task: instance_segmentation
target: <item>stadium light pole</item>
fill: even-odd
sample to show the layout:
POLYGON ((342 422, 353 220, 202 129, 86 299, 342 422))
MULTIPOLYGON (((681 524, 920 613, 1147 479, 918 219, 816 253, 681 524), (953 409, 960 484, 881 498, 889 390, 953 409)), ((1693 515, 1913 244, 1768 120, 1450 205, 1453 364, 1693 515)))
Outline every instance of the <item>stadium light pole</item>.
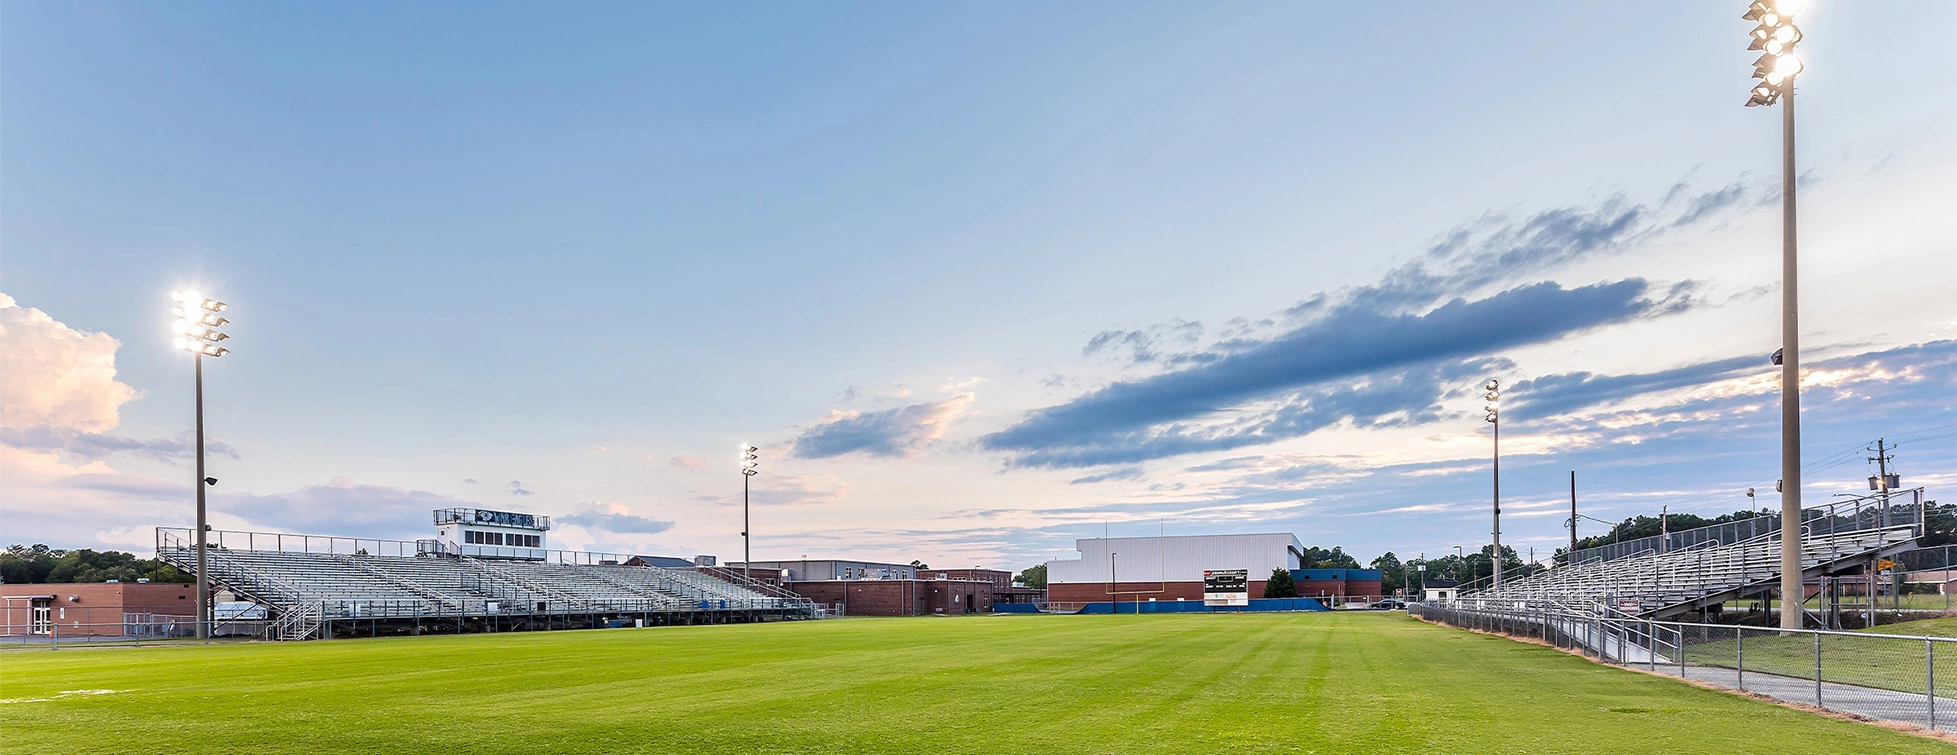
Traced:
POLYGON ((743 443, 741 454, 741 471, 743 478, 743 529, 741 533, 743 540, 743 577, 751 581, 751 525, 749 501, 750 495, 750 479, 758 473, 758 448, 750 444, 743 443))
POLYGON ((229 353, 228 349, 216 345, 230 337, 216 329, 231 322, 218 314, 228 309, 228 304, 188 291, 179 291, 172 294, 175 305, 172 310, 177 348, 193 353, 196 459, 195 463, 196 565, 196 631, 198 639, 209 639, 211 628, 210 588, 207 564, 207 513, 206 488, 217 481, 206 476, 202 378, 204 357, 218 358, 229 353))
POLYGON ((1782 461, 1781 628, 1799 629, 1803 626, 1801 605, 1804 601, 1800 553, 1800 523, 1801 501, 1797 246, 1794 80, 1804 67, 1794 51, 1803 34, 1793 22, 1803 0, 1755 0, 1741 18, 1758 24, 1750 33, 1750 49, 1764 52, 1754 63, 1753 77, 1763 80, 1751 90, 1746 107, 1781 105, 1783 187, 1782 310, 1781 322, 1783 342, 1778 361, 1781 368, 1782 406, 1782 461))
MULTIPOLYGON (((1457 562, 1462 570, 1466 570, 1467 566, 1465 560, 1465 554, 1463 546, 1458 545, 1454 546, 1457 551, 1457 562)), ((1473 580, 1459 580, 1457 576, 1457 580, 1461 585, 1473 580)), ((1471 570, 1467 576, 1472 577, 1471 570)))
POLYGON ((1500 589, 1502 580, 1501 570, 1499 468, 1499 380, 1491 379, 1485 383, 1485 421, 1491 424, 1493 431, 1493 521, 1492 584, 1491 589, 1500 589))

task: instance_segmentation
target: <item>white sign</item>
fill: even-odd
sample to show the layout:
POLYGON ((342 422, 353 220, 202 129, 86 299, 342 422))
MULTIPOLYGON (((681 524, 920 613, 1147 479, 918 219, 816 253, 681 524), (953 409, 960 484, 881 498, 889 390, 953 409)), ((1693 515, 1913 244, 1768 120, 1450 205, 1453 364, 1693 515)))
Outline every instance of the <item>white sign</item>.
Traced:
POLYGON ((1248 587, 1248 571, 1244 569, 1232 570, 1204 570, 1204 597, 1206 605, 1215 606, 1247 606, 1249 598, 1248 587))

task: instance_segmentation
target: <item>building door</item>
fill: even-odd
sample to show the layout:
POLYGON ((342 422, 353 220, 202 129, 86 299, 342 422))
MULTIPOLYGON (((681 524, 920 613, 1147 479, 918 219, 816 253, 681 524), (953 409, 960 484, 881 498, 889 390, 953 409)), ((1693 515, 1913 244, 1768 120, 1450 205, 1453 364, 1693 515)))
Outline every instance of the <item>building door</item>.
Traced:
POLYGON ((45 635, 51 634, 52 624, 52 616, 51 599, 32 599, 30 606, 30 634, 45 635))

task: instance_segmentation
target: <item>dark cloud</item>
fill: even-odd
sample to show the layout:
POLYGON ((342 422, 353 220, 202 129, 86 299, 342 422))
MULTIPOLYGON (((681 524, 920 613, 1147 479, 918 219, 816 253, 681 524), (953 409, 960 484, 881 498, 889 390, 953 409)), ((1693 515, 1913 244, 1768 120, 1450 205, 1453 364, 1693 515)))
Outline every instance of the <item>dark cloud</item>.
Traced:
POLYGON ((808 459, 830 458, 850 453, 860 452, 879 457, 903 457, 913 455, 939 438, 948 424, 965 410, 974 398, 972 394, 961 394, 942 401, 917 404, 885 410, 856 413, 835 412, 832 418, 805 431, 793 441, 795 456, 808 459))
POLYGON ((1342 305, 1289 332, 1202 365, 1109 386, 1058 406, 1038 411, 1020 423, 982 440, 987 448, 1016 453, 1015 465, 1071 467, 1131 462, 1192 452, 1234 448, 1299 436, 1347 418, 1369 426, 1432 419, 1447 388, 1495 366, 1481 356, 1503 349, 1545 341, 1664 310, 1665 304, 1646 298, 1648 284, 1638 279, 1567 289, 1553 283, 1532 284, 1473 301, 1455 299, 1423 314, 1386 314, 1362 306, 1342 305), (1221 428, 1192 426, 1187 423, 1251 402, 1278 399, 1278 407, 1221 428))
MULTIPOLYGON (((187 431, 174 437, 144 440, 108 433, 83 432, 71 429, 39 425, 27 428, 0 427, 0 444, 25 449, 66 453, 88 459, 102 459, 118 453, 130 453, 164 461, 174 461, 193 458, 195 450, 194 435, 187 431)), ((238 454, 226 444, 206 438, 205 455, 239 458, 238 454)))
POLYGON ((529 496, 534 495, 534 492, 525 488, 521 482, 517 480, 513 480, 509 482, 507 487, 510 494, 518 496, 529 496))
POLYGON ((1110 330, 1093 337, 1086 354, 1126 351, 1132 363, 1166 366, 1167 372, 1107 386, 1060 405, 1033 412, 1020 423, 982 439, 985 448, 1010 453, 1015 466, 1072 467, 1124 463, 1200 451, 1224 450, 1295 437, 1345 420, 1367 427, 1428 421, 1438 417, 1438 402, 1456 383, 1500 364, 1493 357, 1506 349, 1555 340, 1598 327, 1679 311, 1697 305, 1689 282, 1658 290, 1643 278, 1568 288, 1549 281, 1512 285, 1521 276, 1536 276, 1589 257, 1620 251, 1657 233, 1704 221, 1741 204, 1750 190, 1738 183, 1705 193, 1677 185, 1658 205, 1638 204, 1616 195, 1592 206, 1558 207, 1521 218, 1490 212, 1441 236, 1419 258, 1391 270, 1372 285, 1319 294, 1283 312, 1289 331, 1271 321, 1226 323, 1225 338, 1202 348, 1177 348, 1200 337, 1202 325, 1179 320, 1141 330, 1110 330), (1253 412, 1218 425, 1221 414, 1253 412))
POLYGON ((1584 372, 1551 375, 1521 381, 1504 390, 1503 398, 1510 404, 1504 411, 1504 420, 1523 420, 1558 415, 1609 401, 1621 400, 1652 392, 1700 385, 1750 374, 1761 374, 1777 370, 1764 355, 1729 358, 1650 373, 1607 376, 1584 372))

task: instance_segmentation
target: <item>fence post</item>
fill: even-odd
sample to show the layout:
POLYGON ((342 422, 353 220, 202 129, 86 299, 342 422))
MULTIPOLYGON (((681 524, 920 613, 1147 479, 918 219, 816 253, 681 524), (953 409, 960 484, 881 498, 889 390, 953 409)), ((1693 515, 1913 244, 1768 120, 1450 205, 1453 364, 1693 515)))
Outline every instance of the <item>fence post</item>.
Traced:
POLYGON ((1647 620, 1647 645, 1648 665, 1650 670, 1655 674, 1656 648, 1656 625, 1655 621, 1647 620))
POLYGON ((1928 728, 1934 732, 1937 728, 1935 714, 1935 703, 1936 697, 1934 679, 1934 640, 1926 640, 1926 679, 1928 728))
POLYGON ((1821 646, 1821 635, 1818 631, 1813 633, 1814 643, 1815 675, 1815 689, 1816 699, 1815 703, 1817 707, 1822 707, 1822 669, 1821 646))
POLYGON ((1743 626, 1735 626, 1736 640, 1735 644, 1736 656, 1736 683, 1740 691, 1744 691, 1744 679, 1743 626))

